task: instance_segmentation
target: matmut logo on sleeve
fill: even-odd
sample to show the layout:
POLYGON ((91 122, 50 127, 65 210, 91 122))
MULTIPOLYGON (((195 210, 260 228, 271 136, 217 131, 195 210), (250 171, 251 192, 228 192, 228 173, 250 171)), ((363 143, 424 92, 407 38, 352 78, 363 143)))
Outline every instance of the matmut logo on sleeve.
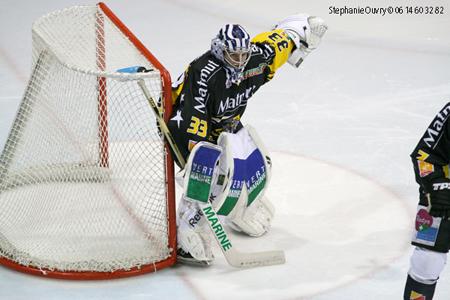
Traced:
POLYGON ((423 138, 424 143, 429 147, 432 148, 436 143, 439 139, 439 137, 446 121, 447 121, 450 111, 450 103, 447 103, 447 104, 436 116, 428 128, 423 138))

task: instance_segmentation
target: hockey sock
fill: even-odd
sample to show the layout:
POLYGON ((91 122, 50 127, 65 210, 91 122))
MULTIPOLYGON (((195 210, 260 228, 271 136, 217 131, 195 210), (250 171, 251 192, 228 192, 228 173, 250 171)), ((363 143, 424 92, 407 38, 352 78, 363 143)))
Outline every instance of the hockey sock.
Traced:
POLYGON ((410 276, 408 274, 408 276, 405 287, 404 294, 404 300, 432 300, 436 286, 436 283, 432 284, 427 284, 421 283, 415 280, 410 276))

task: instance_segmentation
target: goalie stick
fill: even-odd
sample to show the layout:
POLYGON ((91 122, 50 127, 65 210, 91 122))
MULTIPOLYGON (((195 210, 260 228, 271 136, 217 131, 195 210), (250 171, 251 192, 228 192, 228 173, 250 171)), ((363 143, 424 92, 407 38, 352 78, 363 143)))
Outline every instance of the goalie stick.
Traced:
MULTIPOLYGON (((276 251, 269 251, 246 253, 238 251, 232 244, 228 236, 215 211, 209 202, 207 203, 199 203, 200 207, 215 238, 221 250, 229 265, 240 268, 247 268, 280 264, 285 264, 285 258, 284 251, 274 250, 276 251)), ((159 109, 147 88, 143 79, 139 79, 138 83, 149 103, 156 117, 162 133, 163 133, 175 155, 180 163, 182 168, 185 166, 185 161, 168 128, 161 114, 159 109)))

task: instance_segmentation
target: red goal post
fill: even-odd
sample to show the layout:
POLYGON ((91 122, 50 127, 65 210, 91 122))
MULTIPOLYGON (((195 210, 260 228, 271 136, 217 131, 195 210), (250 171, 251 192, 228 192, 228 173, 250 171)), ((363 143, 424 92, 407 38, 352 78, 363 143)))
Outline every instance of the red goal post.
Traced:
MULTIPOLYGON (((159 61, 121 21, 109 8, 105 3, 99 2, 97 5, 104 13, 130 40, 142 54, 154 67, 160 71, 162 82, 162 97, 164 100, 164 119, 167 123, 172 113, 172 104, 171 79, 170 73, 165 68, 159 61)), ((175 192, 174 169, 174 162, 169 147, 166 143, 166 171, 167 181, 168 217, 170 221, 169 240, 169 246, 173 249, 171 259, 166 262, 162 262, 160 267, 156 266, 155 270, 176 264, 176 233, 175 192)))
MULTIPOLYGON (((34 61, 32 74, 4 149, 0 157, 0 203, 3 207, 0 213, 0 263, 15 270, 36 275, 65 279, 108 279, 132 276, 155 271, 173 265, 176 261, 176 238, 174 164, 167 144, 159 144, 160 137, 150 107, 146 110, 147 101, 137 85, 137 79, 145 79, 153 88, 154 96, 160 98, 164 109, 164 119, 168 120, 172 107, 170 73, 104 3, 97 3, 93 28, 80 28, 90 32, 95 30, 93 46, 85 51, 95 49, 91 66, 77 65, 76 60, 64 55, 78 56, 72 45, 61 43, 61 51, 54 49, 47 39, 63 38, 59 33, 45 32, 45 37, 33 30, 34 61), (122 35, 120 43, 126 50, 116 56, 126 62, 128 50, 134 62, 147 63, 146 67, 154 70, 153 74, 118 74, 114 70, 120 67, 127 67, 123 61, 109 63, 109 55, 114 56, 115 46, 110 43, 104 27, 106 20, 112 29, 110 35, 122 35), (48 252, 39 257, 44 247, 48 247, 48 252), (92 110, 92 99, 97 102, 92 110), (54 81, 62 84, 52 87, 54 81), (92 253, 93 257, 81 257, 92 253)), ((71 8, 49 14, 57 23, 71 8)), ((86 54, 80 53, 79 58, 83 59, 86 54)), ((89 12, 94 8, 86 7, 89 12)))

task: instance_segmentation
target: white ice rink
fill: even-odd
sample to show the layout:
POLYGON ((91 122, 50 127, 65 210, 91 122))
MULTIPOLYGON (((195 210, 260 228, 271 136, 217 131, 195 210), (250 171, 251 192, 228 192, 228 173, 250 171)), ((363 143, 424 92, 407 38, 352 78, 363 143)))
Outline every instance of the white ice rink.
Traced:
MULTIPOLYGON (((264 87, 250 100, 243 121, 255 127, 273 154, 274 170, 269 195, 278 210, 272 231, 263 238, 255 239, 232 234, 236 246, 245 251, 285 249, 287 260, 286 265, 236 271, 227 265, 217 248, 215 265, 206 269, 178 266, 152 274, 112 281, 74 282, 39 278, 0 268, 0 299, 287 299, 342 300, 401 299, 411 250, 409 243, 417 197, 417 186, 414 180, 409 155, 437 111, 450 100, 450 0, 406 1, 368 0, 363 3, 375 7, 430 5, 444 7, 444 15, 348 16, 329 15, 329 7, 357 6, 361 1, 349 0, 304 1, 298 0, 230 0, 226 1, 210 0, 143 0, 110 1, 106 3, 171 72, 172 78, 177 77, 191 60, 209 48, 211 39, 225 22, 235 22, 245 26, 252 35, 268 29, 278 20, 290 14, 303 12, 324 17, 330 28, 318 50, 310 56, 298 70, 286 65, 277 74, 274 80, 264 87)), ((31 59, 31 23, 46 12, 80 4, 93 4, 97 1, 47 0, 34 1, 14 0, 0 0, 0 150, 3 145, 29 75, 31 59)), ((446 268, 439 281, 435 299, 450 299, 450 268, 446 268)))

